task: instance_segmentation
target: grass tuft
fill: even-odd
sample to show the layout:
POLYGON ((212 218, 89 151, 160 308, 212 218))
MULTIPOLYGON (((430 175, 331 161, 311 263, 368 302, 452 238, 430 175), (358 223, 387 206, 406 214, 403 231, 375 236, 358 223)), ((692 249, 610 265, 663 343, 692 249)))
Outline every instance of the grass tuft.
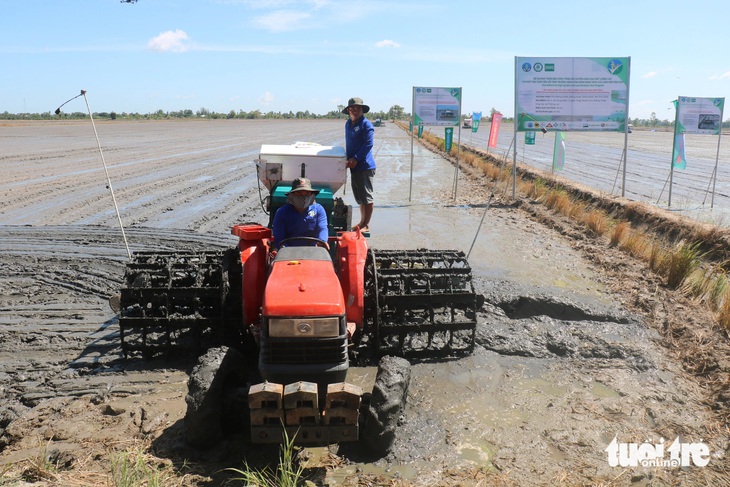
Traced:
POLYGON ((666 271, 667 286, 676 290, 683 282, 699 265, 704 254, 700 250, 700 243, 687 243, 683 241, 676 245, 674 249, 668 253, 667 273, 666 271))
POLYGON ((630 229, 630 224, 625 221, 621 221, 614 227, 610 237, 610 245, 614 247, 618 246, 622 243, 630 229))
POLYGON ((48 448, 51 443, 52 439, 50 439, 46 442, 42 439, 38 438, 39 448, 37 453, 35 456, 28 459, 29 466, 23 471, 23 479, 30 482, 49 481, 55 481, 57 470, 54 464, 50 461, 49 456, 48 448))
POLYGON ((708 270, 698 267, 691 272, 685 279, 682 285, 682 290, 688 295, 697 300, 706 304, 710 310, 716 312, 720 310, 724 299, 728 291, 728 283, 726 271, 721 266, 717 266, 708 270))
POLYGON ((568 215, 572 206, 571 201, 566 191, 560 188, 558 188, 549 190, 545 199, 545 204, 548 208, 561 214, 568 215))
POLYGON ((294 442, 296 435, 290 438, 284 429, 284 441, 281 448, 279 463, 275 470, 268 466, 260 470, 253 469, 245 460, 243 469, 228 468, 227 470, 241 476, 230 480, 243 482, 247 485, 254 487, 297 487, 302 480, 303 468, 296 460, 294 442))
POLYGON ((619 248, 627 252, 631 255, 635 257, 646 261, 651 249, 651 241, 644 233, 637 231, 630 231, 624 240, 619 244, 619 248))
POLYGON ((154 458, 145 453, 143 447, 133 449, 117 452, 111 456, 111 480, 113 487, 166 487, 171 485, 178 480, 176 474, 170 465, 150 465, 154 458))
POLYGON ((599 235, 605 235, 608 231, 608 220, 604 213, 600 211, 594 209, 587 212, 584 217, 584 221, 588 228, 596 234, 599 235))
POLYGON ((726 290, 723 297, 722 302, 717 313, 716 318, 718 322, 725 330, 730 331, 730 290, 726 290))

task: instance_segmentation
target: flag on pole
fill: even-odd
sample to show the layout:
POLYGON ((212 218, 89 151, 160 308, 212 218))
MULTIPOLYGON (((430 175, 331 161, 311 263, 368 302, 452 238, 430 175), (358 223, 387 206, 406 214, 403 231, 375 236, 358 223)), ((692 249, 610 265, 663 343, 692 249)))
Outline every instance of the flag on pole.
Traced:
POLYGON ((534 131, 526 131, 525 134, 525 144, 528 145, 535 145, 536 132, 534 131))
POLYGON ((675 134, 674 150, 673 159, 673 164, 675 168, 682 169, 686 169, 685 144, 685 140, 683 132, 682 134, 675 134))
POLYGON ((472 133, 476 133, 477 132, 479 127, 482 114, 482 112, 474 112, 472 116, 472 128, 471 126, 472 133))
POLYGON ((445 127, 445 151, 448 152, 450 151, 452 146, 453 140, 453 131, 454 131, 453 127, 445 127))
POLYGON ((502 118, 502 114, 498 112, 494 112, 492 116, 492 122, 490 128, 490 132, 488 142, 488 148, 496 148, 497 146, 498 135, 501 123, 502 118))
POLYGON ((565 160, 565 132, 561 131, 557 131, 555 134, 555 140, 553 160, 553 170, 562 170, 564 166, 565 160))

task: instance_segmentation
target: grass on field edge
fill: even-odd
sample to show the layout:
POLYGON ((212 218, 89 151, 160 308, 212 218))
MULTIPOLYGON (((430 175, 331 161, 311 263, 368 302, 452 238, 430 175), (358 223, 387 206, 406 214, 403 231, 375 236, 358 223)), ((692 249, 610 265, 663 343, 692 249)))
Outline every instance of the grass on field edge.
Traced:
MULTIPOLYGON (((647 204, 605 194, 583 187, 559 177, 518 163, 516 187, 520 194, 582 225, 595 236, 605 237, 608 246, 619 248, 635 258, 644 261, 654 273, 661 277, 668 288, 682 291, 690 298, 705 305, 712 313, 726 337, 730 331, 730 288, 727 274, 730 269, 730 232, 718 225, 705 224, 666 212, 647 204)), ((469 166, 481 172, 491 180, 505 185, 505 192, 512 182, 511 160, 506 162, 492 154, 453 144, 448 155, 454 160, 458 156, 461 164, 469 166)), ((445 141, 426 131, 420 138, 445 155, 445 141)), ((408 132, 407 125, 400 126, 408 132)))

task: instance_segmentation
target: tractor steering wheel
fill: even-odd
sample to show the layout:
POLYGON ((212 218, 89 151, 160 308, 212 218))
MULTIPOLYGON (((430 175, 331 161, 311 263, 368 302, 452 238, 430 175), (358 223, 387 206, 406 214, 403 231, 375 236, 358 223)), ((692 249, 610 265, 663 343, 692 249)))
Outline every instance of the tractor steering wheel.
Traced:
POLYGON ((300 236, 302 237, 292 237, 284 239, 279 243, 279 248, 284 248, 288 242, 297 241, 310 241, 315 242, 315 246, 323 247, 329 251, 329 244, 325 241, 316 237, 300 236))

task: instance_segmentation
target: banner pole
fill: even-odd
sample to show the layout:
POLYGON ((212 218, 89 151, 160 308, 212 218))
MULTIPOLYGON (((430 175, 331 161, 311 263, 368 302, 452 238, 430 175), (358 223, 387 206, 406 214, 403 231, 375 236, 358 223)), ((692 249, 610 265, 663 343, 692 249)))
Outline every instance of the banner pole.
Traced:
POLYGON ((674 159, 674 152, 676 144, 676 135, 675 133, 674 138, 672 153, 673 154, 670 169, 669 181, 668 202, 668 208, 670 208, 671 207, 672 195, 673 177, 674 159))
POLYGON ((675 107, 675 120, 673 134, 673 143, 671 163, 670 170, 669 182, 668 203, 668 208, 671 208, 672 192, 673 180, 674 156, 676 148, 677 132, 679 105, 680 98, 678 95, 677 99, 677 103, 675 107))
POLYGON ((457 151, 456 168, 454 184, 453 193, 453 203, 456 203, 458 188, 458 181, 460 158, 460 143, 461 125, 460 121, 461 119, 461 115, 463 92, 462 87, 459 87, 459 98, 457 123, 458 127, 458 140, 457 151))
POLYGON ((717 164, 713 170, 710 180, 708 180, 708 186, 706 189, 702 204, 703 207, 705 203, 707 195, 710 193, 710 188, 713 184, 714 179, 716 174, 717 164))
POLYGON ((413 173, 414 157, 414 141, 413 132, 415 128, 415 87, 413 87, 412 100, 412 114, 410 127, 411 149, 410 173, 409 194, 408 201, 411 202, 412 190, 413 173))
MULTIPOLYGON (((624 158, 626 151, 624 147, 617 169, 617 171, 612 188, 611 194, 613 194, 618 177, 619 173, 621 172, 622 166, 623 164, 625 168, 625 163, 624 158)), ((622 197, 624 197, 623 191, 622 193, 622 197)))
MULTIPOLYGON (((625 136, 624 149, 622 187, 622 197, 625 197, 626 175, 627 169, 628 147, 628 127, 630 119, 629 112, 630 90, 630 82, 627 81, 626 86, 627 93, 626 96, 626 117, 625 136)), ((630 73, 631 67, 631 58, 630 55, 627 59, 628 68, 628 72, 630 73)))
MULTIPOLYGON (((720 129, 718 135, 718 141, 717 148, 715 165, 713 177, 713 186, 711 200, 711 210, 714 206, 715 187, 717 179, 717 173, 719 157, 721 137, 722 133, 722 111, 721 109, 720 124, 720 129)), ((723 105, 724 107, 724 102, 723 105)))

